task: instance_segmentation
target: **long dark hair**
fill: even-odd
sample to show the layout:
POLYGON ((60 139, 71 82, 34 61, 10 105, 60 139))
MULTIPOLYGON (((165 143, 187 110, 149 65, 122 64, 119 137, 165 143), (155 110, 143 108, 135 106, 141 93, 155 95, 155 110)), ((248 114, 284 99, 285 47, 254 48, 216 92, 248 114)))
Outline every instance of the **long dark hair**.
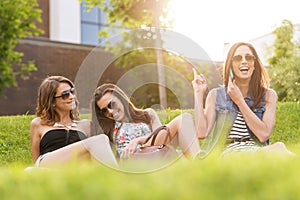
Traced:
POLYGON ((269 88, 270 84, 268 74, 260 60, 256 51, 254 47, 250 43, 242 42, 238 42, 233 45, 230 49, 227 55, 227 57, 224 65, 223 76, 223 82, 226 87, 228 86, 229 74, 230 69, 232 66, 232 58, 237 48, 241 46, 248 46, 255 57, 254 64, 255 69, 252 75, 250 82, 249 89, 249 93, 254 102, 250 109, 252 109, 256 108, 262 100, 265 93, 268 88, 269 88))
MULTIPOLYGON (((66 78, 67 77, 59 76, 49 76, 43 80, 38 90, 38 94, 36 112, 36 116, 41 118, 42 122, 42 124, 53 125, 57 120, 58 122, 59 118, 58 114, 55 109, 54 105, 56 93, 57 89, 61 83, 66 83, 70 85, 70 87, 75 87, 73 82, 66 78)), ((79 104, 76 96, 75 95, 76 108, 71 111, 70 114, 70 118, 73 120, 78 120, 79 118, 78 104, 79 104)))
POLYGON ((142 122, 150 125, 151 119, 147 111, 140 109, 136 108, 127 96, 118 86, 114 84, 108 83, 109 84, 104 84, 96 88, 95 93, 94 91, 93 99, 91 103, 92 117, 92 126, 91 133, 94 135, 103 133, 109 136, 110 141, 112 141, 112 135, 114 128, 115 124, 115 120, 107 118, 108 117, 104 116, 100 109, 97 105, 97 102, 107 93, 111 93, 121 101, 124 107, 124 110, 125 114, 129 120, 129 122, 142 122))

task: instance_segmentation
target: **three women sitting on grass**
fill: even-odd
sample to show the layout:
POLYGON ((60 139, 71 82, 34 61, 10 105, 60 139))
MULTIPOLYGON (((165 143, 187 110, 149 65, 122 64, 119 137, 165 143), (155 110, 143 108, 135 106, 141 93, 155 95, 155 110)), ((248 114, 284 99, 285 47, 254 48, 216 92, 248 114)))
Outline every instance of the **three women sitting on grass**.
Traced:
MULTIPOLYGON (((94 159, 114 168, 119 168, 118 158, 129 158, 145 141, 148 135, 162 125, 154 109, 137 109, 120 88, 112 84, 105 84, 98 87, 95 91, 92 103, 92 120, 79 120, 78 105, 74 84, 67 78, 60 76, 52 76, 45 79, 39 87, 36 114, 36 118, 32 120, 30 128, 30 136, 33 159, 37 166, 47 166, 55 164, 68 162, 73 159, 94 159), (112 149, 112 145, 116 147, 116 153, 112 149)), ((224 85, 210 91, 203 106, 207 83, 205 77, 194 69, 194 79, 192 83, 194 90, 195 106, 194 110, 195 124, 191 115, 186 113, 178 116, 166 125, 170 131, 172 139, 167 141, 168 145, 179 146, 186 157, 193 160, 201 152, 197 138, 207 138, 219 116, 225 112, 233 117, 232 127, 228 133, 224 155, 230 152, 251 152, 277 150, 293 155, 281 141, 269 145, 269 139, 274 127, 277 97, 276 92, 269 88, 268 76, 253 46, 248 43, 236 43, 229 50, 223 71, 223 79, 224 85)), ((162 130, 155 144, 161 144, 166 131, 162 130)))

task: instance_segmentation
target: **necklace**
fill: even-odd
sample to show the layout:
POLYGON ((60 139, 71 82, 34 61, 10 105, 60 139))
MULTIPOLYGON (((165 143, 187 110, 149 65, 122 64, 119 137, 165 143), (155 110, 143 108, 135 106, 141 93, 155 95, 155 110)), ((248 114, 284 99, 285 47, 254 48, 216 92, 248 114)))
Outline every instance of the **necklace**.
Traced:
POLYGON ((75 128, 77 127, 77 123, 74 121, 69 125, 65 125, 61 123, 57 122, 55 122, 55 125, 54 123, 53 127, 64 128, 70 129, 75 128))

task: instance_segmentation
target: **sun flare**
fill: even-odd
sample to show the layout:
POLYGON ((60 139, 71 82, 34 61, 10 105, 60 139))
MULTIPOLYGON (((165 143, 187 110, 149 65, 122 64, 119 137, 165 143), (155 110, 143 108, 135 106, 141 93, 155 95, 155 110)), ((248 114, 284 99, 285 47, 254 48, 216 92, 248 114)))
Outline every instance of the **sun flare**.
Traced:
POLYGON ((296 1, 290 0, 280 0, 272 2, 272 6, 268 1, 252 0, 250 4, 249 1, 233 0, 223 1, 225 0, 212 0, 208 1, 192 0, 171 0, 171 4, 173 11, 174 19, 173 26, 173 30, 186 36, 193 40, 207 51, 208 54, 216 60, 222 60, 224 57, 224 43, 233 43, 239 41, 248 41, 270 33, 279 25, 283 19, 287 19, 296 24, 300 24, 300 13, 297 8, 296 1), (248 4, 245 8, 244 4, 248 4))

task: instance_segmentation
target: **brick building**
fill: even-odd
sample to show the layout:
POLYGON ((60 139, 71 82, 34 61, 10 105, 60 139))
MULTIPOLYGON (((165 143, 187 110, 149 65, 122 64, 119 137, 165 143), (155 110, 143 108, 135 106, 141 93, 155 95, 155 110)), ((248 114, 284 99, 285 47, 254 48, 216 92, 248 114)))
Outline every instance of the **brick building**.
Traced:
MULTIPOLYGON (((78 32, 80 24, 80 20, 73 16, 80 14, 80 3, 76 0, 66 0, 62 1, 52 0, 38 0, 39 6, 42 10, 42 17, 43 23, 37 25, 38 27, 44 30, 44 34, 37 37, 33 37, 22 39, 16 48, 16 50, 24 53, 23 61, 26 62, 30 60, 34 60, 38 70, 33 72, 26 80, 18 79, 18 87, 5 88, 3 92, 4 96, 0 98, 0 115, 33 114, 35 110, 37 95, 37 89, 43 79, 49 75, 62 75, 67 77, 74 81, 77 71, 84 60, 96 45, 88 44, 84 44, 80 39, 80 33, 78 32), (59 18, 53 19, 53 15, 56 16, 58 15, 62 17, 62 22, 58 23, 59 18), (71 20, 61 15, 64 11, 66 15, 71 15, 71 20), (60 28, 64 25, 60 23, 69 24, 68 28, 60 28), (77 12, 68 12, 68 11, 77 10, 77 12), (74 18, 79 21, 75 23, 74 18), (52 19, 52 24, 50 23, 52 19)), ((121 69, 116 70, 112 69, 108 70, 105 81, 108 82, 113 82, 113 78, 118 78, 123 73, 121 69)), ((88 102, 81 102, 86 107, 88 107, 88 102)))
MULTIPOLYGON (((92 53, 98 45, 102 42, 97 33, 108 25, 104 23, 107 15, 97 8, 93 8, 90 12, 85 12, 84 4, 76 0, 38 0, 39 6, 42 10, 42 23, 37 26, 44 30, 44 34, 37 37, 22 39, 15 49, 24 53, 23 61, 26 62, 30 60, 34 60, 38 70, 33 72, 26 80, 18 79, 18 87, 14 87, 6 88, 3 93, 5 96, 0 98, 0 115, 34 114, 36 105, 37 93, 38 87, 43 79, 50 75, 63 75, 74 81, 78 89, 79 84, 76 84, 76 77, 80 69, 87 59, 92 53)), ((95 81, 116 83, 125 72, 123 69, 117 68, 112 63, 108 63, 98 80, 99 70, 94 73, 93 68, 90 72, 80 83, 80 87, 83 88, 77 95, 79 99, 81 111, 85 111, 89 108, 89 104, 92 92, 96 86, 95 81)), ((100 48, 96 48, 98 61, 91 61, 91 66, 99 65, 99 58, 100 62, 109 60, 111 55, 100 48)), ((220 79, 215 69, 214 79, 214 86, 220 83, 220 79)), ((187 99, 189 108, 193 106, 193 98, 189 96, 187 99)), ((143 99, 149 96, 141 95, 143 99)), ((175 41, 180 47, 184 46, 175 41)), ((117 28, 111 31, 117 31, 117 28)), ((126 88, 128 86, 122 85, 126 88)))

